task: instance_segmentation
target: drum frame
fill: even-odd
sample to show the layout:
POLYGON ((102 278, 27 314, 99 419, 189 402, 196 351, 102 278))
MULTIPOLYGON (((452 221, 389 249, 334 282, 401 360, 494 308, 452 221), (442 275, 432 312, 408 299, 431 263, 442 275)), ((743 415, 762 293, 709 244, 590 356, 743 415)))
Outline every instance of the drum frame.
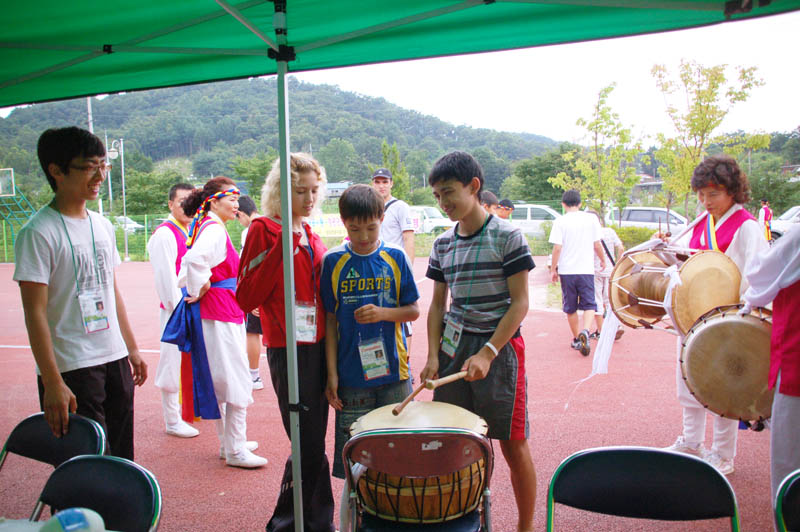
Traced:
MULTIPOLYGON (((352 530, 356 530, 361 515, 365 512, 388 521, 422 524, 439 523, 459 518, 473 511, 480 511, 485 530, 491 530, 490 508, 491 504, 489 488, 493 469, 493 453, 490 440, 485 436, 469 429, 432 427, 423 429, 374 429, 361 432, 355 435, 345 444, 343 455, 353 526, 352 530), (418 501, 418 496, 424 498, 433 487, 434 492, 442 487, 427 483, 423 480, 419 483, 414 480, 441 477, 455 474, 482 461, 483 465, 478 487, 470 484, 465 493, 475 500, 464 500, 461 511, 452 515, 442 515, 434 519, 424 517, 424 507, 416 508, 417 516, 402 516, 388 493, 395 515, 387 515, 370 506, 359 489, 359 482, 365 481, 367 470, 374 471, 379 479, 387 475, 413 480, 396 490, 411 490, 415 506, 422 506, 425 501, 418 501)), ((461 485, 452 487, 450 494, 442 494, 439 503, 449 509, 453 498, 462 496, 461 485), (449 496, 451 501, 442 501, 449 496)), ((399 504, 399 491, 395 502, 399 504)))

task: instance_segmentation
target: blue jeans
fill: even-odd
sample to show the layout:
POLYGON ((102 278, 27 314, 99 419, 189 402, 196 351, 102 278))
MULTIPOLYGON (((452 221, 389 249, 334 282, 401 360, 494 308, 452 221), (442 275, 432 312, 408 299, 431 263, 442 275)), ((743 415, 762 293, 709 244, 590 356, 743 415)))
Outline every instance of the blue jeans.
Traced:
POLYGON ((357 419, 377 408, 387 405, 402 402, 412 391, 412 379, 405 380, 370 388, 358 388, 339 386, 337 393, 343 404, 343 410, 336 411, 335 430, 335 448, 332 475, 338 478, 345 478, 342 454, 344 444, 350 439, 350 427, 357 419))

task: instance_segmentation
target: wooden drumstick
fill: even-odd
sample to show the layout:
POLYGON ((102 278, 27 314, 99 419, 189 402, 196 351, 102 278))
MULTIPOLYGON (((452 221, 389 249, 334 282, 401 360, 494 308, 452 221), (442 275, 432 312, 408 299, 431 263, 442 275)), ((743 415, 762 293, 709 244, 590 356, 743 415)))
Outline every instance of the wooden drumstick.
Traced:
POLYGON ((409 395, 398 405, 392 409, 392 414, 397 417, 403 409, 413 400, 415 396, 419 394, 426 386, 427 380, 422 383, 409 395))
POLYGON ((425 387, 430 390, 433 390, 439 386, 443 385, 462 379, 467 376, 467 370, 461 371, 442 378, 434 380, 429 380, 424 383, 425 387))

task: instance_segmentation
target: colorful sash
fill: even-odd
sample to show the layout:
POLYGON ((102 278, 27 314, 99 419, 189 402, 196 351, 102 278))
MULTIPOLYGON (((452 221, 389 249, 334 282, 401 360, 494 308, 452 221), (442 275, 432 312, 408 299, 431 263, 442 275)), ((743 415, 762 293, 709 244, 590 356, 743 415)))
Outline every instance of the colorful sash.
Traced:
MULTIPOLYGON (((196 417, 208 419, 217 419, 221 418, 211 376, 203 333, 199 301, 189 305, 182 299, 167 322, 161 341, 177 345, 182 353, 181 376, 181 389, 183 401, 182 412, 183 419, 190 422, 196 417), (191 363, 191 371, 189 371, 189 359, 191 363)), ((229 278, 217 282, 211 283, 211 287, 235 290, 236 278, 229 278)), ((183 288, 183 295, 187 296, 187 290, 183 288)))
POLYGON ((725 253, 738 230, 746 220, 756 220, 748 211, 743 208, 733 213, 719 227, 715 227, 712 215, 706 213, 706 219, 702 222, 695 225, 690 242, 691 249, 706 249, 717 250, 725 253), (702 244, 701 235, 705 235, 705 244, 702 244))

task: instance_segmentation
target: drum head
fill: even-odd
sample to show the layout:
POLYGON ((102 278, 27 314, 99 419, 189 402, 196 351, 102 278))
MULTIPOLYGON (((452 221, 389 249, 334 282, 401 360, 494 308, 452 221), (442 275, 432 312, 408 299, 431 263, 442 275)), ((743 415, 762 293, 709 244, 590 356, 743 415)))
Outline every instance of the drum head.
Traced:
POLYGON ((689 332, 684 341, 680 361, 682 374, 690 391, 704 407, 724 417, 749 421, 770 418, 773 392, 768 388, 771 323, 768 316, 762 312, 744 316, 737 315, 738 305, 713 310, 702 317, 689 332))
POLYGON ((468 429, 483 435, 487 435, 488 427, 485 421, 477 415, 461 407, 447 403, 434 401, 411 401, 397 416, 393 415, 392 410, 398 403, 388 405, 375 409, 356 420, 351 427, 351 434, 355 435, 366 430, 393 428, 432 428, 443 427, 468 429))
POLYGON ((637 281, 635 276, 630 275, 635 268, 643 264, 667 267, 655 254, 648 252, 638 252, 623 255, 612 270, 609 286, 609 298, 612 310, 622 323, 633 328, 639 328, 643 327, 639 320, 643 320, 651 324, 660 320, 661 316, 647 316, 640 312, 635 306, 631 306, 628 292, 635 294, 637 281))
POLYGON ((681 267, 679 271, 682 284, 674 288, 671 306, 676 327, 684 336, 700 317, 715 308, 738 303, 741 277, 738 267, 729 257, 719 251, 705 250, 692 255, 681 267))

